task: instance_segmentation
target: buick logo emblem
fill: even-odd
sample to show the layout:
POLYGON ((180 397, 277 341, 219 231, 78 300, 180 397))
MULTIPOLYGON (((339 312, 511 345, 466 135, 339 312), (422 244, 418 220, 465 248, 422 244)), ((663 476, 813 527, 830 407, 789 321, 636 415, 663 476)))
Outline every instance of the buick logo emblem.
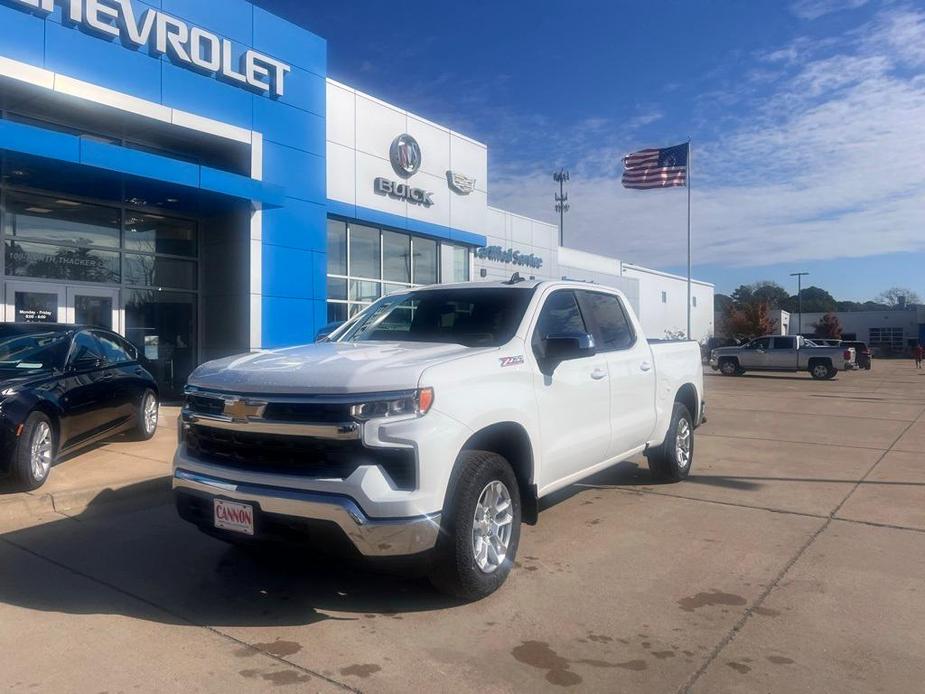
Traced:
POLYGON ((420 146, 416 140, 411 136, 407 134, 403 134, 395 138, 391 145, 390 152, 390 158, 393 168, 397 174, 403 178, 408 178, 417 172, 420 168, 422 159, 420 146))

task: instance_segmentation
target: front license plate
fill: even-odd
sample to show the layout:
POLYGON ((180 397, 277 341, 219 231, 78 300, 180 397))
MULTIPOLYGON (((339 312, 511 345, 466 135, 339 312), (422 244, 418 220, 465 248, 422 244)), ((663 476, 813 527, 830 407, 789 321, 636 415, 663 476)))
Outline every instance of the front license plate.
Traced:
POLYGON ((251 505, 219 499, 214 499, 214 524, 216 528, 229 530, 249 535, 254 535, 254 509, 251 505))

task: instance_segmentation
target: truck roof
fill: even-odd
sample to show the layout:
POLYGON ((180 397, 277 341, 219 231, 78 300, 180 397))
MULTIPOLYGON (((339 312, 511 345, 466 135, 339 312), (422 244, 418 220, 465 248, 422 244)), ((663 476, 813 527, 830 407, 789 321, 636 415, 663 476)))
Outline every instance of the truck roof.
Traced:
POLYGON ((507 289, 518 289, 522 288, 533 289, 550 286, 586 289, 604 289, 614 291, 620 291, 613 287, 575 280, 548 280, 522 279, 514 283, 509 280, 505 281, 473 281, 457 283, 438 284, 412 288, 407 291, 437 291, 447 289, 482 289, 486 288, 507 289))

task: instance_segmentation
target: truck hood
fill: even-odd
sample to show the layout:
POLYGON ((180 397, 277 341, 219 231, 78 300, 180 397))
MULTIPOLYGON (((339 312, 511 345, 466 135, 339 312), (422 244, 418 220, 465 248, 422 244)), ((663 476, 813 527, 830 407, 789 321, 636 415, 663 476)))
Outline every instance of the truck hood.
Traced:
POLYGON ((383 392, 416 388, 424 370, 433 365, 495 349, 466 347, 461 345, 408 342, 385 342, 370 341, 354 343, 323 343, 240 355, 209 362, 196 369, 189 378, 189 384, 193 387, 238 393, 271 394, 331 394, 383 392))

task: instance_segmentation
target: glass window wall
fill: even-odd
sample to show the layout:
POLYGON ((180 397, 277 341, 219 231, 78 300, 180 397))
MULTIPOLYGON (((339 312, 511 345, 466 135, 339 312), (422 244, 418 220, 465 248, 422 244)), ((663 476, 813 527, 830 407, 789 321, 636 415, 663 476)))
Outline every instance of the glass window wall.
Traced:
POLYGON ((410 287, 445 282, 463 282, 469 280, 470 255, 467 248, 401 232, 337 219, 329 219, 327 225, 328 269, 327 286, 328 322, 343 321, 382 296, 388 295, 410 287))

